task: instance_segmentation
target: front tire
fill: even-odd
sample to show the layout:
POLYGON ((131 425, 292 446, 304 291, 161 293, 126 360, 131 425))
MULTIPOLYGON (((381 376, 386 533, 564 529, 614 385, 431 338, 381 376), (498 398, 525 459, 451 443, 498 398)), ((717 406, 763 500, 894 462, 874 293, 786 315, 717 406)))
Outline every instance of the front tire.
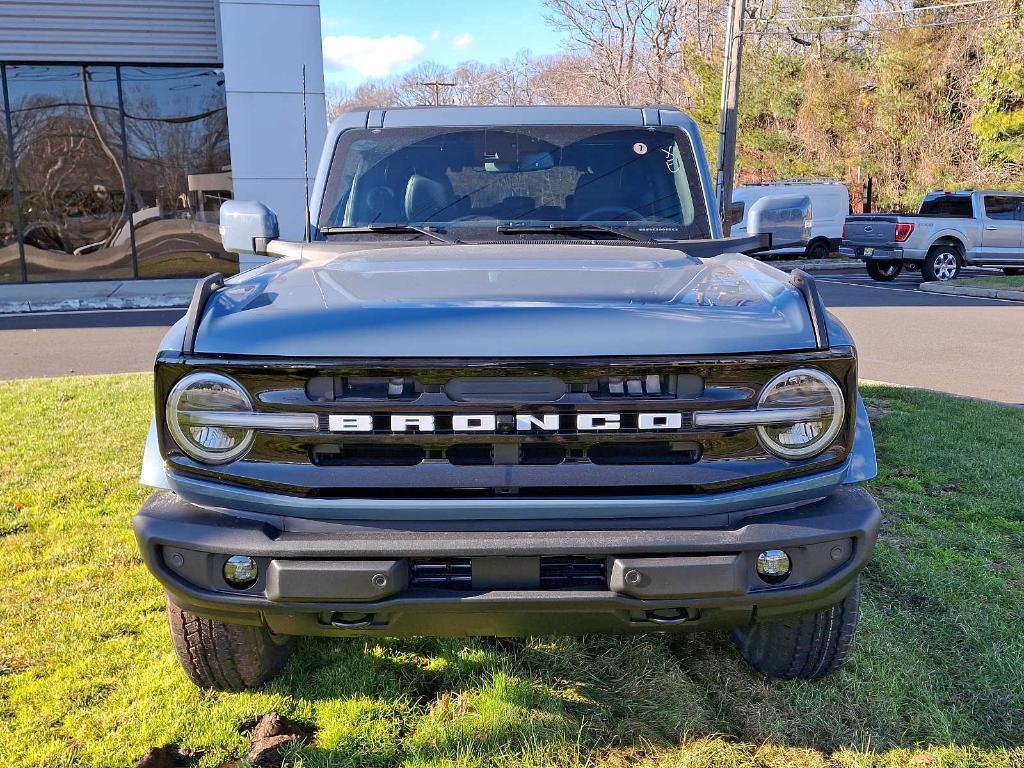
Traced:
POLYGON ((1024 275, 1024 268, 1002 268, 1004 275, 1009 276, 1015 276, 1024 275))
POLYGON ((923 278, 927 281, 934 281, 945 282, 956 278, 959 274, 961 266, 960 252, 956 247, 948 245, 940 245, 932 248, 926 257, 922 267, 923 278))
POLYGON ((296 639, 275 635, 265 628, 232 624, 198 616, 183 610, 168 601, 167 608, 172 643, 182 666, 192 681, 199 687, 223 691, 242 691, 260 686, 276 675, 283 667, 296 647, 296 639))
POLYGON ((733 631, 730 636, 747 663, 769 677, 789 679, 817 679, 838 670, 848 656, 859 620, 859 577, 852 589, 842 601, 821 611, 793 616, 776 621, 756 621, 748 628, 733 631))
POLYGON ((901 272, 904 264, 898 260, 868 260, 866 264, 868 276, 877 281, 893 281, 901 272))

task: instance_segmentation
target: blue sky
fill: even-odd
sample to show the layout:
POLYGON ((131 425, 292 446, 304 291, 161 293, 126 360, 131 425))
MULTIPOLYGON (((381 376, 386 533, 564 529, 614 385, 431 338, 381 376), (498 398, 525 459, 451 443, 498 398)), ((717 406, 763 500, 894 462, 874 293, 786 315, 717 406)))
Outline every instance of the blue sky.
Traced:
POLYGON ((449 66, 472 59, 493 63, 527 48, 537 56, 557 52, 562 44, 562 34, 548 25, 544 19, 545 9, 540 0, 360 0, 321 0, 321 14, 327 84, 355 86, 365 81, 400 73, 424 61, 433 61, 449 66))

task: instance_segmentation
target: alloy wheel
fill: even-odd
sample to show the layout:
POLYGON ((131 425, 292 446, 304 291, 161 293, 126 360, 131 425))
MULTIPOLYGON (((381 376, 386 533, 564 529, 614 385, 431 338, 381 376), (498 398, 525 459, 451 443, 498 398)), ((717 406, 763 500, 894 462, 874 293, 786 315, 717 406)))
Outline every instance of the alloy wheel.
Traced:
POLYGON ((957 256, 949 252, 943 252, 936 255, 934 262, 934 272, 936 277, 941 281, 949 280, 955 277, 957 273, 957 256))

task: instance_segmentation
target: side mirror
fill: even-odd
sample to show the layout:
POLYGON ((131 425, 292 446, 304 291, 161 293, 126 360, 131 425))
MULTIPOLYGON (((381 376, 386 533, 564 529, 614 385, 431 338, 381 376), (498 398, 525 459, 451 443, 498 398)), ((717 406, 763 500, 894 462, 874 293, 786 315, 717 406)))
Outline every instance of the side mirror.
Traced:
POLYGON ((234 253, 254 253, 258 255, 266 255, 268 242, 279 238, 279 230, 277 216, 269 207, 260 202, 230 200, 223 203, 220 208, 220 223, 219 230, 223 247, 226 251, 234 253))
POLYGON ((794 245, 804 245, 810 240, 813 221, 810 197, 803 195, 780 195, 764 197, 752 204, 747 213, 747 235, 756 235, 767 233, 772 234, 772 248, 778 248, 794 245))

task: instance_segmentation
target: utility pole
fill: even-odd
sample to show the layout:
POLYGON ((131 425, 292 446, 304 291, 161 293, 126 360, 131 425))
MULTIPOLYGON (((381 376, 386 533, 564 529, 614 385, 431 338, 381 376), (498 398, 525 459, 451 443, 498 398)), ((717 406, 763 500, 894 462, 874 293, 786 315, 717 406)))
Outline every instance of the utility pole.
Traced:
POLYGON ((716 177, 717 200, 725 237, 729 235, 731 227, 728 217, 734 180, 740 80, 743 40, 743 22, 746 10, 746 0, 730 0, 727 19, 720 110, 719 143, 716 177))
POLYGON ((433 102, 434 106, 440 106, 440 87, 454 87, 458 84, 451 82, 444 82, 432 81, 430 82, 420 82, 419 85, 431 88, 433 93, 433 102))

